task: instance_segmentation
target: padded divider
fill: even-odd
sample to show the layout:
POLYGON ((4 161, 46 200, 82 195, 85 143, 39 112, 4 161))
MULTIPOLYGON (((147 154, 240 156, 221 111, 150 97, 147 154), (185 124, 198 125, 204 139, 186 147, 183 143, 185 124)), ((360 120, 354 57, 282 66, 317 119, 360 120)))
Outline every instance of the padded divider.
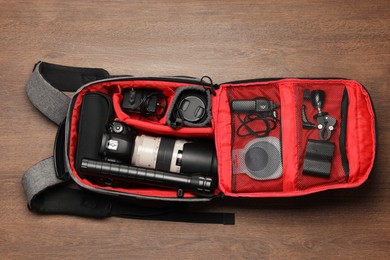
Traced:
POLYGON ((218 161, 219 187, 223 193, 227 194, 231 194, 232 192, 231 186, 232 182, 232 170, 231 163, 232 165, 231 152, 232 143, 231 132, 231 121, 230 108, 226 90, 222 85, 219 91, 217 91, 216 96, 212 101, 212 113, 214 124, 215 137, 216 149, 218 161))
POLYGON ((296 171, 298 169, 299 159, 297 154, 298 150, 297 148, 299 144, 297 139, 299 126, 301 125, 294 115, 297 115, 299 110, 295 97, 297 96, 297 90, 292 83, 287 82, 283 82, 279 84, 281 104, 281 121, 282 131, 281 129, 282 137, 282 147, 283 169, 283 192, 296 191, 297 176, 296 171))
POLYGON ((145 88, 163 91, 163 94, 167 97, 168 103, 168 111, 172 103, 175 94, 174 90, 178 87, 188 86, 189 84, 165 82, 133 81, 128 81, 130 82, 121 83, 120 86, 121 91, 113 95, 113 101, 115 112, 119 120, 124 122, 129 125, 134 127, 137 129, 147 132, 160 135, 172 135, 180 137, 187 137, 189 136, 194 137, 213 138, 213 126, 201 127, 184 127, 175 130, 165 124, 166 122, 166 115, 160 120, 158 122, 139 117, 139 115, 129 115, 122 110, 120 105, 122 101, 123 97, 121 93, 122 89, 139 88, 145 88))

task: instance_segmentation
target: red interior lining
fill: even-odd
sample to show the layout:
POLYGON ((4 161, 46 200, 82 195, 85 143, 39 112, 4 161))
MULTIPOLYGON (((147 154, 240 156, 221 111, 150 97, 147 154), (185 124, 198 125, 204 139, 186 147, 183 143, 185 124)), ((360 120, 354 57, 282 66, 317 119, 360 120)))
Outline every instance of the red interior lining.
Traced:
MULTIPOLYGON (((69 159, 73 172, 78 179, 85 184, 92 187, 120 192, 159 197, 176 197, 176 192, 172 190, 165 190, 156 188, 144 189, 126 189, 98 186, 78 177, 74 168, 74 157, 77 144, 77 128, 82 98, 84 94, 90 91, 97 91, 113 95, 115 111, 119 119, 124 121, 140 130, 158 134, 171 134, 176 136, 205 137, 213 137, 214 133, 218 159, 219 179, 219 189, 226 195, 236 197, 240 196, 247 197, 274 197, 303 195, 324 190, 338 188, 355 187, 363 183, 367 178, 372 168, 375 155, 376 138, 374 114, 369 96, 363 87, 357 81, 343 80, 308 80, 287 79, 272 82, 278 86, 281 105, 282 129, 283 174, 282 181, 283 188, 279 191, 244 192, 238 193, 232 192, 232 165, 231 161, 232 139, 230 108, 226 90, 233 87, 261 87, 271 82, 263 82, 236 84, 223 84, 217 92, 217 96, 212 98, 212 104, 213 126, 208 128, 185 128, 174 130, 164 125, 165 119, 159 122, 151 122, 135 119, 122 112, 120 108, 121 97, 119 93, 121 88, 144 87, 163 89, 171 101, 173 89, 189 84, 154 81, 125 81, 97 83, 82 90, 76 98, 72 117, 69 143, 70 147, 69 159), (296 137, 301 130, 297 120, 301 120, 299 116, 301 102, 297 102, 302 94, 301 91, 302 85, 311 89, 325 88, 327 92, 331 91, 335 96, 342 96, 342 92, 338 93, 339 90, 332 90, 330 86, 342 84, 346 87, 349 97, 347 128, 347 155, 349 160, 350 174, 348 183, 333 183, 321 185, 308 185, 301 189, 297 186, 300 166, 299 142, 296 137)), ((337 113, 336 108, 329 108, 330 115, 337 113)), ((310 133, 302 139, 312 138, 310 136, 318 133, 310 133)), ((191 193, 186 193, 185 197, 193 197, 191 193)), ((311 113, 307 116, 311 118, 311 113)))
MULTIPOLYGON (((171 102, 174 95, 174 91, 177 87, 188 86, 188 84, 182 83, 159 81, 141 81, 135 80, 133 81, 117 81, 97 83, 89 86, 80 91, 75 101, 71 121, 69 143, 69 158, 71 167, 75 177, 81 182, 94 188, 134 194, 146 196, 174 198, 178 196, 176 190, 155 188, 142 189, 136 188, 123 188, 98 185, 80 177, 77 173, 74 165, 77 143, 77 138, 79 115, 83 96, 88 92, 100 92, 113 96, 114 109, 117 117, 136 129, 156 134, 183 137, 200 137, 209 138, 213 137, 213 127, 190 128, 184 127, 175 131, 170 126, 163 125, 165 118, 158 122, 136 120, 122 111, 120 107, 121 95, 121 90, 125 88, 150 88, 158 90, 163 90, 164 94, 168 95, 168 101, 171 102)), ((187 191, 183 197, 193 197, 195 196, 187 191)))
POLYGON ((360 185, 366 180, 373 166, 376 148, 376 140, 375 117, 370 98, 366 90, 361 87, 360 84, 355 81, 348 81, 345 82, 349 96, 349 101, 350 105, 348 111, 348 116, 352 116, 354 120, 348 120, 347 125, 347 137, 352 136, 353 138, 347 139, 347 152, 350 162, 350 182, 352 182, 360 185))
POLYGON ((296 191, 297 176, 296 171, 297 171, 299 162, 298 149, 292 149, 298 146, 297 134, 300 130, 295 117, 290 115, 296 115, 300 112, 296 103, 297 89, 293 87, 293 84, 288 81, 284 81, 279 84, 281 103, 281 111, 282 133, 282 149, 283 171, 283 192, 292 191, 296 191))
MULTIPOLYGON (((114 109, 118 119, 135 128, 144 131, 161 135, 173 135, 179 137, 196 137, 213 138, 213 127, 199 127, 195 128, 185 127, 178 129, 174 130, 169 126, 165 125, 166 121, 167 120, 165 116, 157 122, 142 118, 140 119, 138 115, 129 115, 122 111, 120 105, 123 97, 119 91, 113 95, 113 99, 114 109)), ((148 88, 157 90, 161 90, 166 96, 168 100, 168 108, 169 108, 174 97, 175 92, 174 91, 177 87, 188 86, 188 84, 178 83, 165 82, 133 81, 123 83, 122 81, 120 84, 120 89, 133 88, 148 88)))
POLYGON ((231 155, 231 129, 230 108, 228 98, 226 92, 221 85, 221 90, 217 90, 216 97, 212 101, 212 113, 214 124, 216 149, 218 161, 219 183, 219 189, 225 194, 231 194, 232 192, 231 188, 232 178, 231 155))
MULTIPOLYGON (((218 95, 219 106, 215 106, 213 114, 216 118, 215 131, 220 173, 220 188, 227 196, 261 197, 296 196, 336 188, 356 187, 366 180, 373 165, 375 154, 375 126, 373 109, 368 94, 360 84, 355 81, 345 80, 310 80, 287 79, 273 82, 279 85, 282 109, 283 173, 283 191, 246 192, 236 193, 232 192, 231 150, 232 146, 231 135, 231 124, 227 123, 230 119, 230 112, 227 91, 230 88, 256 86, 260 87, 270 82, 262 83, 228 84, 222 85, 218 95), (332 165, 338 169, 332 168, 333 179, 329 181, 324 181, 315 177, 309 177, 298 185, 298 179, 302 166, 302 154, 298 153, 298 146, 302 146, 301 141, 318 136, 317 131, 306 133, 302 132, 300 122, 300 110, 303 100, 299 101, 303 88, 326 90, 327 95, 333 97, 323 110, 335 115, 339 125, 340 123, 340 105, 344 85, 348 91, 349 97, 347 128, 347 152, 350 168, 350 175, 348 183, 345 183, 345 177, 341 167, 338 138, 340 129, 338 124, 331 140, 336 143, 336 153, 332 165), (299 132, 305 133, 300 142, 297 137, 299 132)), ((313 111, 308 116, 311 120, 313 111)))

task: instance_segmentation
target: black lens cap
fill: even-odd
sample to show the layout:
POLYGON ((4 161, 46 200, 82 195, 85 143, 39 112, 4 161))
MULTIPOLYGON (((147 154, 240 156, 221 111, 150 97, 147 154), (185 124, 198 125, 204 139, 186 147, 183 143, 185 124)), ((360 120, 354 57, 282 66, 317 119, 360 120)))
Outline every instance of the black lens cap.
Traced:
POLYGON ((184 120, 189 122, 194 123, 201 121, 204 117, 206 112, 206 102, 202 98, 197 95, 189 95, 185 97, 179 102, 179 109, 181 110, 182 114, 184 120))

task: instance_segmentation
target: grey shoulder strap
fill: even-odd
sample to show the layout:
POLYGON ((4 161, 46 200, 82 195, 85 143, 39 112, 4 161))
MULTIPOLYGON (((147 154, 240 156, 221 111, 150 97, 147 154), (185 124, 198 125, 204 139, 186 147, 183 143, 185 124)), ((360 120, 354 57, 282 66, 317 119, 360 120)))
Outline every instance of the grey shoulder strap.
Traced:
POLYGON ((74 92, 83 85, 93 81, 110 77, 109 73, 105 70, 100 68, 86 68, 65 66, 43 62, 38 62, 34 68, 31 76, 26 86, 27 95, 33 105, 42 113, 56 124, 60 124, 66 116, 67 110, 69 105, 70 99, 64 92, 74 92))
MULTIPOLYGON (((98 68, 87 68, 64 66, 40 61, 35 64, 32 74, 26 85, 26 89, 27 95, 33 105, 48 118, 58 125, 65 119, 70 101, 70 98, 63 92, 74 92, 83 85, 93 81, 111 77, 106 70, 98 68)), ((37 163, 26 171, 22 178, 22 183, 28 202, 30 209, 35 198, 42 194, 48 189, 59 184, 66 182, 66 179, 57 179, 54 158, 50 157, 37 163)))
POLYGON ((39 162, 27 170, 24 174, 22 178, 22 183, 27 200, 29 205, 34 197, 35 196, 48 188, 64 182, 64 181, 56 177, 54 165, 53 157, 50 157, 39 162))

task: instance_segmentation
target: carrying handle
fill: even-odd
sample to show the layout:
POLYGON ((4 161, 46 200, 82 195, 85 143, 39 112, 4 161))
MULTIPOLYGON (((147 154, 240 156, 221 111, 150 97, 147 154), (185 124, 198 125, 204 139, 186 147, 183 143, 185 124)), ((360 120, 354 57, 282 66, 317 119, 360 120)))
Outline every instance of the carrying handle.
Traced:
POLYGON ((99 68, 88 68, 64 66, 40 61, 35 64, 32 74, 26 86, 27 95, 33 105, 48 118, 58 125, 65 119, 70 100, 70 98, 62 92, 74 92, 83 85, 93 81, 111 77, 106 70, 99 68))

